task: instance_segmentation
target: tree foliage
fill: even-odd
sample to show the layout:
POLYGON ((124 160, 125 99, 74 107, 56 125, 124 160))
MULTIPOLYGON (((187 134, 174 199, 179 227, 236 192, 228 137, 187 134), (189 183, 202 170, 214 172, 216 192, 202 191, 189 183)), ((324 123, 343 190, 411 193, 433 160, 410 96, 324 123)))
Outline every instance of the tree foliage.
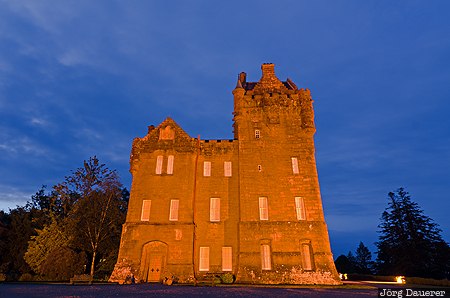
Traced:
POLYGON ((356 250, 354 262, 355 266, 357 269, 358 273, 363 274, 371 274, 373 270, 373 266, 372 255, 369 249, 362 243, 364 242, 361 242, 356 250))
POLYGON ((2 253, 2 263, 0 266, 0 271, 7 273, 10 278, 14 279, 18 279, 22 274, 31 272, 31 269, 24 259, 24 255, 27 250, 29 238, 36 234, 36 229, 41 227, 37 225, 37 220, 34 220, 38 213, 35 209, 26 207, 18 207, 10 211, 8 215, 4 214, 4 221, 6 224, 2 233, 3 234, 2 239, 4 251, 2 253))
POLYGON ((31 236, 31 240, 29 243, 27 251, 24 256, 25 260, 28 264, 36 273, 40 273, 40 268, 42 263, 46 258, 50 250, 55 246, 63 246, 67 244, 67 239, 65 235, 61 233, 58 226, 57 226, 56 222, 52 222, 52 224, 48 225, 42 230, 37 230, 38 235, 35 236, 31 236))
POLYGON ((78 257, 79 254, 69 247, 70 240, 67 233, 66 233, 61 225, 54 219, 51 223, 46 226, 41 230, 37 230, 38 235, 31 237, 27 251, 24 256, 25 260, 34 272, 47 279, 54 280, 66 280, 75 274, 83 271, 85 264, 80 264, 80 259, 86 259, 78 257))
POLYGON ((54 280, 59 281, 68 280, 76 274, 79 274, 84 272, 87 260, 86 255, 83 251, 77 252, 69 247, 67 246, 54 246, 49 252, 47 256, 40 266, 40 274, 44 277, 49 280, 54 280))
POLYGON ((60 197, 66 217, 64 220, 66 228, 73 236, 71 245, 76 248, 87 252, 91 258, 90 274, 94 276, 95 268, 95 264, 99 253, 106 255, 112 245, 118 245, 120 241, 121 227, 125 220, 125 213, 127 201, 123 198, 123 189, 116 172, 108 169, 105 165, 100 163, 96 157, 92 157, 87 161, 85 161, 83 167, 79 168, 70 175, 66 177, 64 182, 55 187, 60 197))
POLYGON ((7 213, 0 210, 0 273, 6 273, 9 280, 16 280, 24 276, 30 277, 33 272, 44 278, 51 280, 66 280, 75 274, 84 272, 87 268, 92 275, 97 265, 105 275, 111 272, 112 267, 116 260, 120 241, 121 227, 124 222, 129 198, 129 192, 123 188, 115 171, 111 171, 94 156, 83 163, 83 167, 76 170, 62 182, 52 187, 51 191, 47 192, 46 187, 42 186, 25 206, 15 208, 7 213))
POLYGON ((441 231, 433 220, 424 214, 417 204, 411 200, 410 196, 403 188, 399 188, 396 192, 391 192, 387 195, 389 200, 387 209, 382 213, 381 222, 379 226, 379 240, 376 244, 378 249, 377 256, 377 261, 378 273, 386 275, 398 275, 441 278, 449 275, 449 268, 450 252, 448 244, 441 238, 441 231))
POLYGON ((355 272, 354 265, 348 258, 348 257, 342 254, 335 260, 335 264, 336 268, 339 273, 353 273, 355 272))
POLYGON ((335 264, 338 272, 343 273, 371 274, 373 269, 373 262, 371 257, 371 253, 367 247, 361 241, 355 252, 355 256, 350 250, 347 255, 341 255, 336 259, 335 264))

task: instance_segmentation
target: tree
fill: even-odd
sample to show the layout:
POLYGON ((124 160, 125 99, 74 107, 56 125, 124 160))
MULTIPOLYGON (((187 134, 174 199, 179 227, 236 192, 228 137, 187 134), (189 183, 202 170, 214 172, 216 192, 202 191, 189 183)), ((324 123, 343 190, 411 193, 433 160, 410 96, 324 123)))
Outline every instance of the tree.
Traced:
POLYGON ((441 231, 431 218, 423 214, 417 203, 413 202, 408 194, 403 188, 399 188, 396 192, 389 192, 388 197, 389 201, 388 206, 382 214, 379 233, 379 241, 375 243, 378 249, 377 256, 377 269, 380 274, 441 278, 448 274, 449 263, 450 257, 448 244, 441 237, 441 231), (448 253, 442 256, 443 251, 448 253))
POLYGON ((121 231, 121 227, 124 222, 127 208, 126 207, 128 197, 124 197, 128 192, 123 189, 116 172, 108 169, 104 164, 100 164, 99 160, 95 156, 84 162, 83 167, 79 168, 69 176, 66 177, 64 182, 54 187, 55 192, 58 193, 61 203, 63 213, 67 215, 64 221, 67 228, 66 231, 72 235, 72 247, 87 251, 91 259, 90 273, 93 277, 95 270, 95 262, 99 254, 107 254, 108 251, 119 245, 121 231))
POLYGON ((85 253, 78 253, 69 247, 70 240, 64 230, 64 227, 53 218, 52 222, 46 226, 41 230, 37 230, 38 235, 32 236, 28 246, 28 249, 24 256, 24 259, 33 270, 37 274, 51 280, 67 280, 75 274, 79 274, 83 271, 85 263, 85 253))
POLYGON ((63 207, 61 199, 58 192, 54 190, 46 193, 46 186, 44 185, 31 197, 31 201, 27 202, 28 208, 32 208, 40 211, 40 221, 43 223, 42 226, 50 224, 53 219, 60 219, 65 216, 63 207))
POLYGON ((0 274, 5 273, 7 270, 8 262, 9 260, 7 258, 9 253, 8 238, 9 234, 9 230, 11 223, 10 217, 8 213, 6 213, 2 210, 0 210, 0 274))
POLYGON ((37 211, 32 208, 18 206, 17 208, 10 210, 6 220, 5 221, 6 225, 4 227, 2 239, 4 252, 5 253, 2 258, 1 270, 8 274, 9 279, 18 279, 23 274, 28 273, 32 270, 24 260, 24 255, 27 250, 29 240, 31 236, 36 234, 36 228, 38 228, 37 222, 35 219, 37 211))
POLYGON ((125 219, 129 197, 129 193, 120 183, 116 172, 108 169, 104 164, 100 164, 96 157, 92 157, 62 182, 54 186, 50 192, 46 192, 46 187, 42 186, 25 206, 16 208, 6 213, 0 210, 0 273, 6 273, 9 280, 14 280, 26 274, 30 279, 32 270, 46 278, 62 280, 67 279, 75 274, 85 270, 87 255, 91 260, 90 272, 93 276, 95 269, 95 261, 101 259, 101 269, 105 275, 111 271, 117 257, 122 225, 125 219))
POLYGON ((67 246, 62 246, 56 247, 55 245, 49 252, 46 258, 42 263, 40 267, 40 273, 44 276, 50 280, 60 280, 58 281, 68 280, 76 274, 84 272, 86 261, 86 255, 83 251, 78 253, 72 249, 67 246))
POLYGON ((347 256, 343 255, 340 255, 335 261, 335 265, 338 272, 341 273, 354 273, 354 267, 353 263, 349 260, 347 256))
POLYGON ((367 247, 362 243, 364 242, 361 242, 356 250, 355 258, 354 259, 355 265, 357 269, 357 272, 361 274, 371 274, 373 265, 371 253, 367 247))
POLYGON ((27 263, 33 270, 35 272, 42 275, 41 268, 41 264, 45 261, 49 254, 52 249, 56 247, 67 246, 69 240, 68 239, 58 226, 55 220, 53 222, 41 230, 37 230, 37 236, 32 236, 28 246, 27 252, 25 253, 24 258, 27 263))

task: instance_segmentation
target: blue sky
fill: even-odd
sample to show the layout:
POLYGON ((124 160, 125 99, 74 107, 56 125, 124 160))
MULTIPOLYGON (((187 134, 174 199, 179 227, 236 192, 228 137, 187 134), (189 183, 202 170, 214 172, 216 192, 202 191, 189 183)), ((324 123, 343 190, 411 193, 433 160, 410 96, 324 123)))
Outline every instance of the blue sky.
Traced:
POLYGON ((316 155, 324 207, 334 256, 354 250, 361 240, 372 249, 380 216, 387 205, 387 193, 403 185, 427 214, 441 226, 445 240, 450 240, 450 66, 450 1, 440 1, 197 1, 0 1, 0 209, 6 210, 25 203, 43 184, 53 186, 94 154, 110 168, 117 169, 125 186, 130 187, 129 155, 133 138, 145 136, 147 124, 157 125, 168 116, 172 117, 192 136, 200 135, 204 139, 232 138, 233 89, 239 72, 246 71, 249 81, 258 81, 261 75, 260 65, 265 62, 275 63, 277 76, 284 81, 289 76, 300 88, 309 88, 315 101, 316 125, 316 155))

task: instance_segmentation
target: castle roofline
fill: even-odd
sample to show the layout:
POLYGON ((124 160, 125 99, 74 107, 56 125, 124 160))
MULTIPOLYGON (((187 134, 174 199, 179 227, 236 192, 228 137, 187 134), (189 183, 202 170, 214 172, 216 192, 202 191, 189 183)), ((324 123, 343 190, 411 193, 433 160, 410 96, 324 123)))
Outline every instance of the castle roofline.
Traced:
POLYGON ((242 88, 246 91, 252 90, 256 92, 265 92, 293 90, 298 90, 296 84, 289 78, 285 81, 281 81, 276 77, 274 67, 276 66, 272 63, 264 63, 261 67, 262 71, 262 75, 261 79, 257 82, 246 82, 246 73, 242 72, 239 74, 237 83, 235 88, 242 88))

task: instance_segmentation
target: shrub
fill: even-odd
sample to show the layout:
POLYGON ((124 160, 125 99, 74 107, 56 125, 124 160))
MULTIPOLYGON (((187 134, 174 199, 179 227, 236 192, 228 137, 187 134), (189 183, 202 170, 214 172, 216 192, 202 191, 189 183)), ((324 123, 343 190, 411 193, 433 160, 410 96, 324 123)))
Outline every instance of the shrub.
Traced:
POLYGON ((23 281, 25 282, 29 281, 33 281, 33 275, 32 275, 29 273, 25 273, 21 275, 19 279, 19 281, 23 281))
POLYGON ((225 284, 232 284, 234 281, 234 275, 230 273, 225 273, 220 276, 221 282, 225 284))

